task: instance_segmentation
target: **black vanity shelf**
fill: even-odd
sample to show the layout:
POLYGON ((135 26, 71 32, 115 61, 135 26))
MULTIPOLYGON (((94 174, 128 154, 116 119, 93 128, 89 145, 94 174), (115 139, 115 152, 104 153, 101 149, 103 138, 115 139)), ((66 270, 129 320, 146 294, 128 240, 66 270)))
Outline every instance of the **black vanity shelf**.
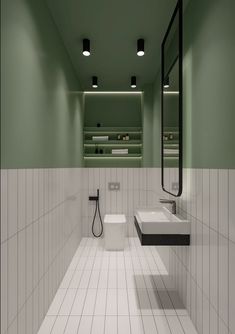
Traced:
POLYGON ((134 217, 134 222, 140 242, 142 246, 186 246, 190 245, 190 235, 186 234, 146 234, 142 233, 141 229, 137 220, 135 216, 134 217))

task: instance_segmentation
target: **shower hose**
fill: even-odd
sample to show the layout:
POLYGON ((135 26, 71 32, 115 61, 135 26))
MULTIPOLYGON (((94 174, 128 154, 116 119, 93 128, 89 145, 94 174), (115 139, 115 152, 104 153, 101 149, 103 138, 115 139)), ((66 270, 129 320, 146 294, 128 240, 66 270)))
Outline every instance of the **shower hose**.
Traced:
POLYGON ((97 238, 101 237, 101 236, 103 233, 103 224, 100 211, 99 200, 99 189, 97 189, 97 196, 95 197, 96 205, 93 219, 92 226, 92 232, 93 236, 97 238), (95 221, 97 213, 98 210, 98 213, 100 222, 100 226, 101 228, 100 233, 96 234, 94 230, 95 225, 95 221))

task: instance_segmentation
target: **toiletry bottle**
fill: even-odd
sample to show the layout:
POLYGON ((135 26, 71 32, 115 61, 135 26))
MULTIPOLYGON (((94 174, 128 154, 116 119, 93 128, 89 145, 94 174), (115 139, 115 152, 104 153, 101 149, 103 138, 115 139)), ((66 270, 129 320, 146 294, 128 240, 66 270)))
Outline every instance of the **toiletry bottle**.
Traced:
POLYGON ((126 140, 129 140, 129 134, 126 134, 126 140))

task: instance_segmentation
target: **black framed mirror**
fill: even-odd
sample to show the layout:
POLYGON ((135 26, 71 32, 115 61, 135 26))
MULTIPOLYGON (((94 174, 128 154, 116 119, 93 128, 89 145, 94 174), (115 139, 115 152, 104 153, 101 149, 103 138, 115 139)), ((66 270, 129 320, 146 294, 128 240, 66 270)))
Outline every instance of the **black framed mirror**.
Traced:
POLYGON ((167 30, 162 43, 161 54, 161 161, 162 183, 162 187, 164 191, 176 197, 181 195, 182 191, 182 120, 182 75, 182 54, 183 50, 182 31, 183 27, 182 18, 182 0, 179 0, 174 11, 167 30))

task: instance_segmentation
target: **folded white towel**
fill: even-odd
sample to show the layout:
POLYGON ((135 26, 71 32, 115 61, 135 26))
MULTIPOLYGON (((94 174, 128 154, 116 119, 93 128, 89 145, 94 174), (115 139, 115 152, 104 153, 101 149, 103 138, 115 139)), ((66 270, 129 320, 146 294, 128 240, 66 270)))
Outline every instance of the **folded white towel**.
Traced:
POLYGON ((179 154, 179 150, 177 149, 164 149, 164 154, 173 155, 178 155, 179 154))
POLYGON ((109 140, 109 136, 92 136, 92 140, 99 141, 104 141, 109 140))
POLYGON ((128 154, 128 149, 112 149, 112 154, 128 154))

